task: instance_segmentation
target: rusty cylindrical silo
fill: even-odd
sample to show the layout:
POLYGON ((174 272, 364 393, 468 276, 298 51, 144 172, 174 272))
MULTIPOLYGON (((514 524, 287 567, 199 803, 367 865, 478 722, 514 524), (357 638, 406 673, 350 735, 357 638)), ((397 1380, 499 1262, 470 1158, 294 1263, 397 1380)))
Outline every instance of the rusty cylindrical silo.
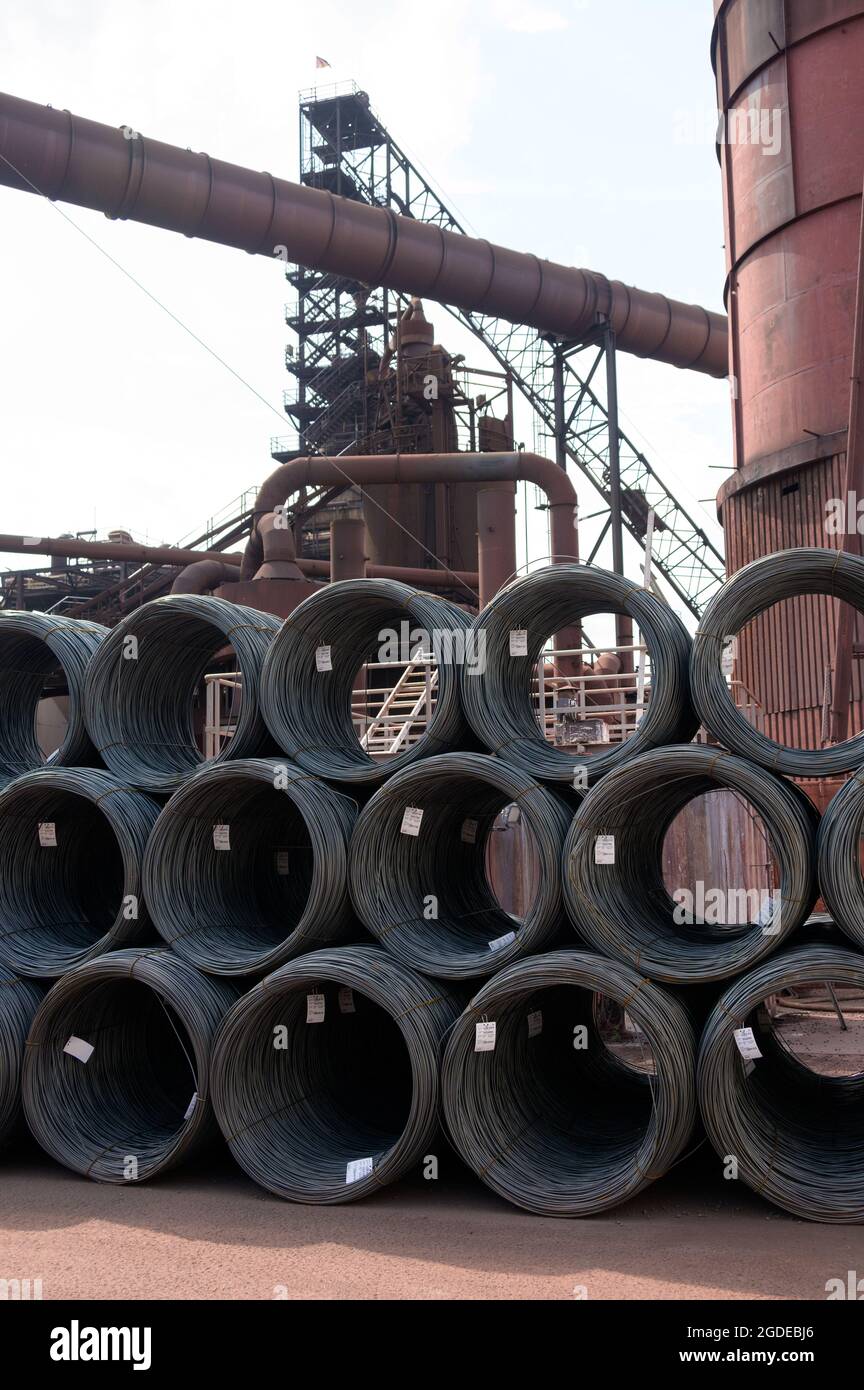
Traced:
MULTIPOLYGON (((860 0, 716 0, 712 52, 721 117, 717 144, 723 180, 736 469, 718 496, 730 574, 760 555, 800 545, 844 546, 844 536, 830 534, 828 500, 844 494, 853 330, 864 175, 864 2, 860 0)), ((747 699, 752 694, 764 732, 783 743, 819 748, 825 739, 835 656, 837 605, 832 599, 808 596, 760 617, 739 642, 737 674, 747 699)), ((862 671, 854 658, 849 733, 862 728, 862 671)), ((858 623, 852 642, 862 642, 864 624, 858 623)))

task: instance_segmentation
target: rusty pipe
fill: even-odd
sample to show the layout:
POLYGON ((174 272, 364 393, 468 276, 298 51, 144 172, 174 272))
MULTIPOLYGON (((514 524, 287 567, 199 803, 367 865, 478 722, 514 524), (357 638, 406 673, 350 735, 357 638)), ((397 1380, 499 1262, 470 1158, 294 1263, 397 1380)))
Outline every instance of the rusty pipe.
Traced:
POLYGON ((157 547, 133 543, 93 542, 67 538, 32 537, 19 535, 0 535, 0 552, 25 553, 49 557, 58 556, 138 562, 181 567, 201 561, 216 559, 227 565, 239 567, 243 557, 241 552, 228 552, 202 551, 165 546, 157 547))
POLYGON ((619 350, 724 378, 728 371, 728 328, 726 316, 612 281, 598 272, 567 267, 327 192, 297 184, 147 138, 127 126, 119 129, 0 93, 0 184, 103 212, 112 219, 129 219, 269 257, 277 254, 302 265, 535 327, 544 333, 581 342, 603 321, 614 331, 619 350))
POLYGON ((367 575, 366 558, 366 529, 363 519, 336 517, 330 523, 330 582, 363 578, 367 575))
MULTIPOLYGON (((264 481, 253 508, 253 526, 240 577, 251 576, 257 567, 260 546, 257 519, 274 511, 303 487, 344 484, 363 487, 384 483, 513 483, 530 480, 545 493, 550 514, 551 551, 553 563, 577 558, 577 496, 570 477, 550 460, 533 453, 514 451, 498 453, 409 454, 298 458, 280 466, 264 481)), ((481 577, 486 566, 487 576, 495 573, 495 563, 488 567, 484 556, 486 535, 478 533, 478 554, 481 577)))
POLYGON ((237 578, 236 566, 225 564, 217 559, 196 561, 187 566, 175 577, 171 589, 171 594, 203 594, 211 591, 223 583, 235 582, 237 578))
POLYGON ((485 606, 498 591, 514 577, 517 567, 515 525, 515 484, 510 482, 494 483, 477 491, 477 503, 478 562, 480 582, 480 605, 485 606))

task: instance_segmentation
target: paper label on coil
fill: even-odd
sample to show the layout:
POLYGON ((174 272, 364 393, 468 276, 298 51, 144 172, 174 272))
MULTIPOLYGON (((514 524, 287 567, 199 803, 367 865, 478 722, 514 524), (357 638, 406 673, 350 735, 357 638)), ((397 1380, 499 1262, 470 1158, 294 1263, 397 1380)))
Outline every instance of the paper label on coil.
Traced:
POLYGON ((469 844, 476 843, 478 828, 478 820, 469 818, 463 821, 461 828, 460 836, 462 841, 469 844))
POLYGON ((38 833, 39 843, 41 847, 57 847, 56 824, 53 822, 38 822, 38 833))
POLYGON ((528 1034, 529 1038, 534 1037, 542 1033, 543 1025, 543 1016, 542 1011, 538 1010, 528 1013, 527 1018, 528 1034))
POLYGON ((196 1091, 192 1096, 184 1115, 184 1120, 189 1120, 193 1114, 197 1105, 198 1099, 198 1094, 196 1091))
POLYGON ((489 942, 489 949, 494 952, 500 951, 512 943, 516 940, 515 932, 512 931, 500 937, 489 942))
POLYGON ((762 1054, 756 1042, 752 1027, 743 1027, 734 1030, 734 1038, 740 1054, 746 1060, 752 1060, 761 1058, 762 1054))
POLYGON ((214 849, 218 851, 230 851, 230 826, 227 824, 218 824, 213 826, 213 841, 214 849))
POLYGON ((84 1063, 87 1063, 95 1050, 95 1046, 91 1044, 79 1037, 71 1035, 65 1045, 63 1051, 71 1056, 84 1063))
POLYGON ((475 1052, 494 1051, 496 1040, 497 1023, 493 1022, 478 1022, 475 1026, 475 1052))
POLYGON ((283 849, 275 851, 275 867, 277 875, 288 875, 290 871, 290 851, 283 849))
POLYGON ((515 629, 509 631, 509 654, 512 656, 527 656, 528 652, 528 633, 526 629, 515 629))
POLYGON ((316 668, 318 672, 327 672, 332 671, 332 658, 330 645, 323 645, 316 648, 316 652, 315 656, 316 662, 316 668))
POLYGON ((352 1160, 347 1164, 346 1173, 346 1184, 350 1184, 358 1181, 372 1174, 373 1168, 373 1157, 367 1157, 360 1159, 352 1160))
POLYGON ((731 678, 733 674, 735 659, 735 644, 734 639, 729 639, 722 648, 720 662, 722 676, 727 679, 731 678))
POLYGON ((595 838, 594 855, 594 864, 615 864, 615 835, 600 835, 595 838))
POLYGON ((325 1020, 325 996, 321 993, 311 993, 307 995, 307 1002, 306 1023, 319 1023, 325 1020))
POLYGON ((414 836, 418 836, 423 816, 423 809, 409 806, 405 808, 400 829, 402 834, 414 836))
POLYGON ((338 993, 338 1004, 341 1013, 355 1013, 356 1011, 353 990, 348 987, 341 987, 338 993))

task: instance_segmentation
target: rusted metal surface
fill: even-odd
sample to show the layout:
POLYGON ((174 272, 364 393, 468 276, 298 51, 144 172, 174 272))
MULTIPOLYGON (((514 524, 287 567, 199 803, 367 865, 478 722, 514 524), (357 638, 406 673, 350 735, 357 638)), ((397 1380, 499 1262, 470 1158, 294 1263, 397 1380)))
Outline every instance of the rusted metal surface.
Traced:
POLYGON ((742 467, 806 438, 845 429, 848 416, 850 364, 864 150, 864 2, 857 0, 727 0, 718 7, 712 46, 719 105, 726 118, 719 149, 724 191, 732 372, 738 384, 735 406, 736 465, 742 467))
POLYGON ((362 519, 348 518, 334 518, 330 526, 330 576, 331 582, 361 578, 366 577, 366 527, 362 519))
POLYGON ((90 542, 73 538, 27 537, 19 535, 0 535, 0 552, 90 558, 184 566, 203 560, 216 559, 227 565, 240 566, 243 556, 239 553, 189 550, 166 546, 160 547, 142 545, 134 543, 90 542))
POLYGON ((301 265, 424 296, 467 310, 476 310, 566 338, 583 340, 601 318, 609 321, 621 350, 721 377, 727 375, 727 324, 724 316, 609 280, 598 272, 566 267, 318 189, 299 185, 144 137, 128 127, 116 129, 7 95, 0 95, 0 184, 104 212, 114 219, 130 219, 270 257, 277 253, 301 265))
POLYGON ((485 606, 498 591, 514 577, 517 568, 515 530, 515 484, 504 482, 480 488, 477 493, 478 560, 480 580, 480 605, 485 606))

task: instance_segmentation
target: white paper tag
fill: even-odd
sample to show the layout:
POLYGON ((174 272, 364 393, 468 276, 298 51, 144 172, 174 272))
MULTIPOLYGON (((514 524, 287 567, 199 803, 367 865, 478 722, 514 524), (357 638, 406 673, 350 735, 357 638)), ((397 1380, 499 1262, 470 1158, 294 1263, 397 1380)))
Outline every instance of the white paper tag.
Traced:
POLYGON ((409 806, 405 809, 400 829, 402 834, 414 836, 418 836, 423 816, 423 809, 409 806))
POLYGON ((198 1094, 196 1091, 192 1096, 188 1106, 184 1115, 184 1120, 189 1120, 193 1114, 196 1108, 198 1100, 198 1094))
POLYGON ((214 849, 218 851, 230 851, 230 828, 229 824, 216 824, 213 828, 213 841, 214 849))
POLYGON ((373 1157, 351 1160, 347 1165, 346 1174, 346 1184, 350 1184, 358 1181, 370 1175, 373 1170, 373 1157))
POLYGON ((338 993, 338 1004, 341 1013, 355 1013, 356 1011, 353 990, 348 987, 341 987, 338 993))
POLYGON ((57 847, 56 826, 55 822, 40 822, 38 825, 38 833, 39 843, 41 847, 57 847))
POLYGON ((277 875, 288 875, 290 871, 290 851, 283 849, 275 851, 275 864, 277 875))
POLYGON ((594 860, 595 864, 613 864, 615 861, 615 835, 602 835, 595 838, 594 855, 594 860))
POLYGON ((497 1024, 493 1022, 478 1022, 475 1027, 475 1052, 493 1051, 495 1047, 497 1024))
POLYGON ((530 1012, 527 1016, 528 1034, 529 1038, 534 1037, 542 1033, 543 1025, 543 1018, 542 1011, 538 1010, 530 1012))
POLYGON ((321 993, 311 993, 307 995, 307 1004, 306 1023, 318 1023, 324 1021, 325 1015, 325 996, 321 993))
POLYGON ((323 645, 316 648, 316 668, 318 672, 327 672, 332 671, 332 658, 330 645, 323 645))
POLYGON ((491 940, 488 944, 491 951, 496 952, 501 950, 516 940, 515 932, 512 931, 496 939, 491 940))
POLYGON ((461 840, 466 843, 471 844, 476 843, 478 827, 478 820, 469 818, 463 821, 461 829, 461 840))
POLYGON ((746 1060, 760 1059, 762 1055, 757 1045, 752 1027, 743 1027, 734 1030, 734 1037, 741 1056, 746 1060))
POLYGON ((721 672, 724 678, 731 678, 733 674, 735 659, 735 648, 733 643, 729 642, 721 649, 721 672))
POLYGON ((95 1049, 94 1045, 91 1044, 77 1036, 71 1035, 65 1045, 63 1051, 71 1056, 84 1063, 88 1062, 95 1049))
POLYGON ((509 632, 509 654, 512 656, 527 656, 528 652, 528 632, 524 629, 516 629, 509 632))

